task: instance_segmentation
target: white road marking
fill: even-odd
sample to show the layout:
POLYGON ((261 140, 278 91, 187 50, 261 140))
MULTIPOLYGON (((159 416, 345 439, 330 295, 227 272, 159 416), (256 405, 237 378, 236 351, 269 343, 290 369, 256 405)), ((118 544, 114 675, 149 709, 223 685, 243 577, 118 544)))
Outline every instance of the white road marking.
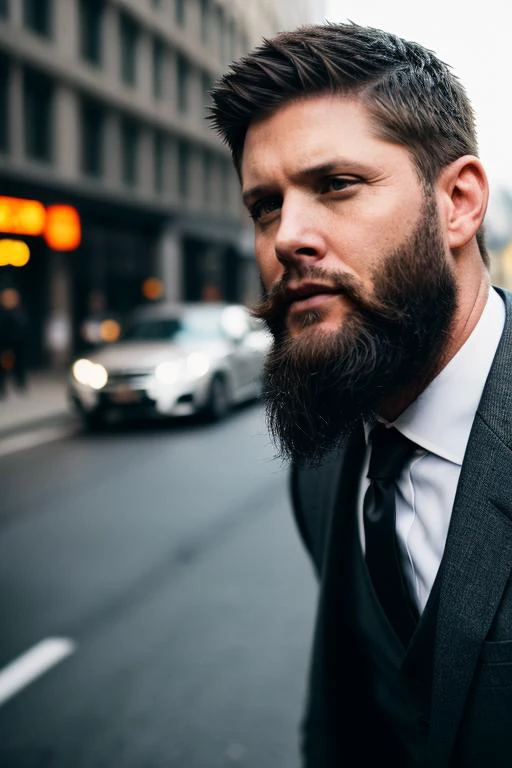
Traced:
POLYGON ((0 457, 43 444, 67 437, 77 431, 67 427, 50 427, 8 437, 0 439, 0 457))
POLYGON ((77 647, 74 642, 66 638, 47 638, 36 645, 16 660, 0 671, 0 706, 51 668, 74 652, 77 647))

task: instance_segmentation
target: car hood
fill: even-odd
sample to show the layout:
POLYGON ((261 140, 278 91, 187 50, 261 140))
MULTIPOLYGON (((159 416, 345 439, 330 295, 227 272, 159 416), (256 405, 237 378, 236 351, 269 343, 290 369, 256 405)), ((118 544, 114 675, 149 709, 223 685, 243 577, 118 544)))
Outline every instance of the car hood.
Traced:
POLYGON ((203 344, 174 344, 167 342, 116 342, 88 356, 91 361, 102 364, 109 371, 125 369, 142 370, 150 369, 162 362, 182 358, 192 352, 201 352, 207 355, 209 359, 221 356, 225 350, 222 342, 203 344))

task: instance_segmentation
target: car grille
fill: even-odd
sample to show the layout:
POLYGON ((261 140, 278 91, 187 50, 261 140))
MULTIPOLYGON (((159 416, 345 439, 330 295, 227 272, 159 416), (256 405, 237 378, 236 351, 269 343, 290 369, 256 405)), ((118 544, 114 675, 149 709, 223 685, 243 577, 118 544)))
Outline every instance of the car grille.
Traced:
POLYGON ((151 373, 151 371, 134 372, 135 371, 128 371, 124 372, 114 372, 108 374, 108 381, 107 388, 121 385, 140 386, 144 385, 151 373))
POLYGON ((141 409, 150 407, 153 408, 156 402, 143 391, 137 393, 136 390, 131 390, 135 397, 127 401, 115 399, 115 392, 104 391, 100 393, 98 404, 99 408, 113 408, 111 407, 133 410, 141 409))

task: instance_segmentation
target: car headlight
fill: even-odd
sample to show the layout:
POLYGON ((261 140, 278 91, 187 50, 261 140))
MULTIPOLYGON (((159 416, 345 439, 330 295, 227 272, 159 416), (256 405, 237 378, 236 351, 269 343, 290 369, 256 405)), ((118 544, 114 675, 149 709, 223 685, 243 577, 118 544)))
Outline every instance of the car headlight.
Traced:
POLYGON ((171 361, 166 361, 158 365, 155 370, 155 380, 161 384, 171 384, 177 380, 183 370, 183 360, 173 360, 171 361))
POLYGON ((101 364, 97 364, 87 359, 79 359, 72 365, 72 373, 77 382, 83 385, 88 386, 96 390, 102 389, 106 384, 108 380, 108 374, 106 370, 101 364))

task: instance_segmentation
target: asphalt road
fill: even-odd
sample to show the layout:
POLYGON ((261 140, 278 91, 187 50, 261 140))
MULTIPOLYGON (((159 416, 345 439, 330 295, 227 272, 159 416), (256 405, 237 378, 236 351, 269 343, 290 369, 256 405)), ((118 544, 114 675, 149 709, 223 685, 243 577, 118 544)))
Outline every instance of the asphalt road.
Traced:
POLYGON ((217 768, 234 765, 250 768, 299 768, 298 737, 316 596, 314 578, 290 516, 285 471, 274 458, 259 405, 239 410, 220 424, 207 426, 196 423, 116 429, 101 435, 79 434, 0 457, 0 690, 15 662, 48 638, 65 638, 69 654, 0 702, 0 765, 4 768, 97 768, 217 768))

